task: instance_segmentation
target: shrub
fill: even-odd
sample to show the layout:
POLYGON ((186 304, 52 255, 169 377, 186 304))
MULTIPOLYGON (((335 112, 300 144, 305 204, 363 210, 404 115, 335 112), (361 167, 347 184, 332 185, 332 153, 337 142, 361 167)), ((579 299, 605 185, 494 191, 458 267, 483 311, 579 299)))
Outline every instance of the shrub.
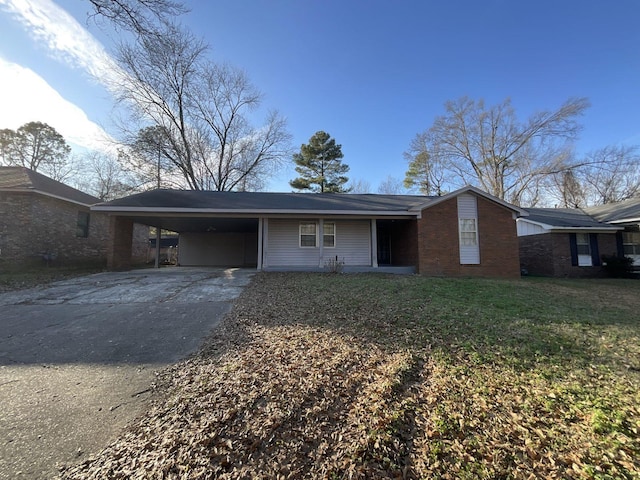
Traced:
POLYGON ((603 266, 608 275, 615 278, 630 278, 633 274, 633 266, 634 260, 629 257, 620 257, 616 256, 602 255, 603 266))

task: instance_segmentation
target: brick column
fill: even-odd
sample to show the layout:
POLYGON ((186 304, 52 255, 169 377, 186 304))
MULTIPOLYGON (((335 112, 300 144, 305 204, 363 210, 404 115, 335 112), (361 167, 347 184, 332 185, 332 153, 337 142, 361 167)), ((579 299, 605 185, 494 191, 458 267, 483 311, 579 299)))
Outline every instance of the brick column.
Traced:
POLYGON ((132 259, 133 221, 125 217, 113 216, 109 218, 109 236, 107 250, 107 268, 110 270, 126 270, 131 268, 132 259))

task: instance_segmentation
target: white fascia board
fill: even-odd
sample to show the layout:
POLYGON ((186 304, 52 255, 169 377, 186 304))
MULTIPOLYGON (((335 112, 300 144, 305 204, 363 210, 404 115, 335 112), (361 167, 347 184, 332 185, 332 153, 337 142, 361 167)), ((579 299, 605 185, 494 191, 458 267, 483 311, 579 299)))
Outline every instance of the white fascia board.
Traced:
POLYGON ((614 224, 640 224, 640 217, 634 217, 636 218, 630 218, 612 221, 607 222, 607 223, 614 224))
POLYGON ((555 232, 572 232, 581 231, 595 233, 613 233, 617 231, 624 230, 624 227, 616 227, 612 226, 610 227, 554 227, 550 228, 550 231, 555 232))
POLYGON ((531 220, 527 218, 519 218, 516 222, 523 222, 528 223, 539 226, 544 229, 551 232, 563 232, 586 231, 594 233, 611 233, 619 230, 623 230, 623 227, 609 226, 585 227, 560 227, 531 220))
POLYGON ((96 211, 108 213, 136 215, 140 214, 153 215, 179 214, 192 216, 207 215, 242 216, 261 216, 284 215, 315 216, 334 216, 381 217, 408 217, 419 218, 419 212, 409 211, 370 211, 348 210, 316 210, 282 209, 269 210, 257 209, 253 210, 239 209, 207 209, 179 208, 169 207, 165 208, 131 207, 120 207, 96 205, 91 207, 91 211, 96 211))

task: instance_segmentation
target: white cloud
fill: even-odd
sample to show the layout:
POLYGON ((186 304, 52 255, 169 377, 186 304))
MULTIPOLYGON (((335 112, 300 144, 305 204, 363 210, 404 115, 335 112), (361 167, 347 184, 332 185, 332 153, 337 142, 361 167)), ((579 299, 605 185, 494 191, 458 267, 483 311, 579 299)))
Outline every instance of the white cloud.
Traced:
POLYGON ((31 70, 17 64, 6 61, 0 57, 0 76, 2 83, 0 90, 0 128, 7 128, 16 129, 29 121, 42 121, 52 126, 69 142, 88 149, 108 151, 113 139, 98 125, 90 120, 82 109, 65 99, 41 77, 31 70))
POLYGON ((14 15, 17 20, 25 26, 29 34, 40 44, 45 46, 50 54, 58 60, 72 67, 84 70, 96 80, 109 88, 117 84, 117 77, 121 71, 117 65, 97 40, 80 24, 69 14, 50 0, 0 0, 0 5, 4 5, 5 9, 14 15))

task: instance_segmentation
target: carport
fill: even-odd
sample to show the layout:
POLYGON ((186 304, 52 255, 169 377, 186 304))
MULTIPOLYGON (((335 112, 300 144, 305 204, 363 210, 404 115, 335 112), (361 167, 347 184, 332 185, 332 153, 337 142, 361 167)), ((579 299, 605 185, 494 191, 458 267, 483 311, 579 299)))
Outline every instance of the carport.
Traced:
POLYGON ((232 267, 254 268, 258 267, 258 253, 259 219, 254 217, 176 216, 159 214, 115 214, 110 217, 110 243, 108 247, 108 268, 117 270, 128 268, 131 262, 130 235, 134 222, 178 233, 179 237, 179 265, 186 266, 232 267))
POLYGON ((415 271, 417 251, 415 223, 429 199, 423 196, 315 194, 288 193, 191 191, 158 189, 92 206, 92 211, 107 213, 110 218, 109 244, 107 250, 108 268, 115 270, 128 269, 131 265, 132 235, 134 222, 179 233, 178 262, 181 266, 234 267, 279 270, 323 270, 330 261, 341 261, 347 271, 364 271, 393 268, 406 273, 415 271), (386 248, 379 248, 378 233, 386 248))

